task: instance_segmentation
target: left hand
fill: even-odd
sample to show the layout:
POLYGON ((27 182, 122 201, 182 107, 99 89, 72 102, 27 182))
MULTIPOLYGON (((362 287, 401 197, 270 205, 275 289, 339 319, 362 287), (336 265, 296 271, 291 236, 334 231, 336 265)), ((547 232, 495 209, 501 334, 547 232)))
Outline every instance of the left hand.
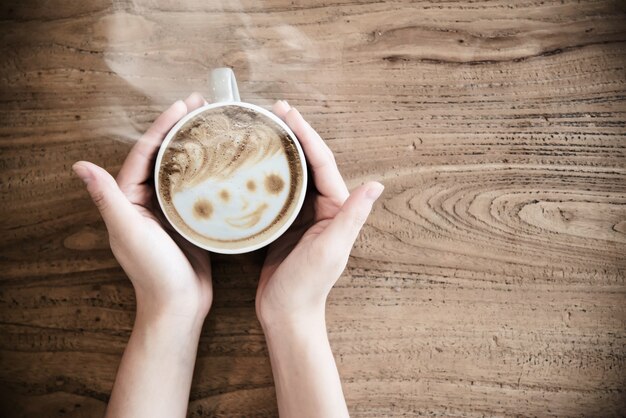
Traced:
POLYGON ((177 101, 159 117, 133 147, 120 170, 116 180, 103 168, 85 161, 79 161, 73 165, 73 170, 84 182, 107 227, 112 252, 130 279, 136 292, 138 317, 155 318, 165 315, 188 318, 201 323, 209 311, 212 300, 211 267, 208 253, 184 240, 176 232, 167 230, 157 217, 159 210, 153 199, 154 189, 150 183, 156 154, 167 133, 175 123, 189 112, 203 105, 205 101, 199 93, 193 93, 184 101, 177 101))
POLYGON ((330 149, 317 132, 303 118, 297 109, 290 107, 285 101, 278 101, 273 108, 274 113, 283 119, 298 137, 313 173, 314 190, 307 197, 300 213, 287 232, 270 245, 261 273, 256 300, 257 315, 263 327, 269 327, 272 323, 299 322, 305 321, 309 327, 312 322, 323 321, 326 298, 347 264, 351 249, 375 202, 383 191, 384 186, 376 182, 368 182, 349 193, 330 149))

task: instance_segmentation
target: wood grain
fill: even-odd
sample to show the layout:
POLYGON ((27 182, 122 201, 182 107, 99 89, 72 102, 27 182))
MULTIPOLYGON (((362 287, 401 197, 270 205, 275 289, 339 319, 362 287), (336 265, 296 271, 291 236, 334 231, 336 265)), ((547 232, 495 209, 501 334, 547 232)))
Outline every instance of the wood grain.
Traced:
MULTIPOLYGON (((26 1, 0 4, 0 154, 0 248, 0 385, 2 417, 96 417, 103 413, 134 316, 133 290, 108 248, 106 230, 69 166, 78 159, 89 159, 115 173, 132 143, 166 105, 194 90, 206 91, 208 69, 225 65, 235 68, 243 99, 268 107, 278 97, 298 107, 327 140, 350 187, 375 178, 387 186, 355 247, 348 268, 331 295, 327 311, 330 335, 353 417, 436 415, 453 416, 620 416, 626 412, 626 12, 620 1, 326 1, 86 1, 26 1)), ((277 415, 271 371, 262 332, 254 314, 254 294, 262 253, 234 257, 214 256, 216 298, 201 339, 190 404, 189 416, 258 417, 277 415)))

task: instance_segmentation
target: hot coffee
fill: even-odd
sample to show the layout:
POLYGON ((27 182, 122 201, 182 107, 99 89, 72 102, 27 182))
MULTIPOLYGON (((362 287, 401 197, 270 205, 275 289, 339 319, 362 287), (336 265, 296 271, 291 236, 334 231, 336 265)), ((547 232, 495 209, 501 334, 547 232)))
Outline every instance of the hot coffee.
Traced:
POLYGON ((235 104, 231 104, 208 109, 196 115, 181 126, 164 150, 158 170, 158 192, 162 207, 168 219, 179 231, 199 244, 220 249, 233 249, 252 246, 267 240, 292 219, 293 212, 299 210, 304 180, 303 164, 294 141, 282 127, 269 117, 253 109, 235 104))

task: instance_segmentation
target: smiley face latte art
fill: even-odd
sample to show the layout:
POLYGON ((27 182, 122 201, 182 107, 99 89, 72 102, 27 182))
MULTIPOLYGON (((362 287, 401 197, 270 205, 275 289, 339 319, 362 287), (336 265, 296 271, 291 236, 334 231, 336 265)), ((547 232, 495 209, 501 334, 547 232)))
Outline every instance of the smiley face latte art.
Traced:
POLYGON ((167 218, 180 230, 201 244, 229 248, 261 242, 277 231, 288 219, 297 206, 297 197, 302 193, 303 171, 298 151, 289 134, 267 116, 250 109, 234 105, 230 105, 206 110, 188 121, 176 134, 164 152, 159 172, 159 192, 167 218))

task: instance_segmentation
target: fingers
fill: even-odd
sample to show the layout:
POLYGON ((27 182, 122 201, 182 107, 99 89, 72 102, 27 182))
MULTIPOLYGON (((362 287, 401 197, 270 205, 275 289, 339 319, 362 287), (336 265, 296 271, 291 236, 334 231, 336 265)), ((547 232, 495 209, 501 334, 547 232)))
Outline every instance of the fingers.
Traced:
POLYGON ((160 146, 170 129, 184 116, 189 112, 207 103, 200 93, 193 93, 186 99, 177 101, 161 114, 130 151, 117 177, 118 184, 122 190, 132 185, 144 183, 151 175, 153 168, 154 158, 160 146))
POLYGON ((145 182, 150 176, 152 169, 153 159, 160 145, 167 133, 187 112, 187 107, 183 101, 179 100, 172 105, 164 112, 160 115, 133 147, 127 157, 117 177, 118 183, 122 189, 129 186, 145 182))
POLYGON ((307 160, 312 169, 315 184, 319 193, 330 198, 339 204, 343 204, 349 194, 348 190, 336 164, 332 151, 330 149, 315 130, 304 119, 297 109, 291 107, 284 101, 279 101, 273 105, 273 112, 283 119, 296 135, 304 151, 307 160))
POLYGON ((128 233, 129 229, 143 221, 142 217, 135 209, 122 192, 113 178, 106 170, 94 164, 84 161, 79 161, 72 166, 74 172, 83 180, 94 203, 100 212, 109 232, 110 236, 120 236, 124 233, 128 233))
POLYGON ((204 98, 201 94, 197 92, 194 92, 184 100, 184 102, 187 108, 188 113, 208 103, 206 101, 204 98))
POLYGON ((374 203, 381 194, 384 188, 382 184, 375 182, 370 182, 354 190, 342 206, 340 210, 323 232, 319 235, 318 239, 321 245, 330 247, 339 250, 338 256, 341 251, 345 251, 346 258, 349 253, 360 231, 367 219, 374 203))
POLYGON ((272 110, 274 114, 275 114, 283 120, 285 116, 290 109, 291 107, 286 101, 280 100, 273 105, 272 110))

